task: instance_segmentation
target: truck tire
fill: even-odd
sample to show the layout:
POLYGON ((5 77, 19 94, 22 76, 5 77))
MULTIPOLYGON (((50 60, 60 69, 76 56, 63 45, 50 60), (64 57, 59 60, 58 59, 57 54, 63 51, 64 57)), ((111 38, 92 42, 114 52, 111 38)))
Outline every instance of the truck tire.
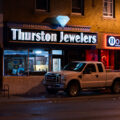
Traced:
POLYGON ((73 82, 69 83, 69 84, 67 88, 67 92, 69 96, 73 97, 78 96, 80 91, 80 87, 78 82, 73 82))
POLYGON ((112 92, 116 94, 120 93, 120 81, 115 81, 112 87, 112 92))
POLYGON ((58 91, 54 89, 52 89, 46 88, 47 93, 52 94, 56 94, 58 91))

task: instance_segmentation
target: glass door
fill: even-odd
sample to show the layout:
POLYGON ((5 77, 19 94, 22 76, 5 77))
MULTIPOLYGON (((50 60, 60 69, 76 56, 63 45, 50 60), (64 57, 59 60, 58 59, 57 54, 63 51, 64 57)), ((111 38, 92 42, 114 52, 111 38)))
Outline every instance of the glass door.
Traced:
POLYGON ((61 58, 53 58, 52 64, 53 70, 54 72, 62 70, 61 69, 61 58))

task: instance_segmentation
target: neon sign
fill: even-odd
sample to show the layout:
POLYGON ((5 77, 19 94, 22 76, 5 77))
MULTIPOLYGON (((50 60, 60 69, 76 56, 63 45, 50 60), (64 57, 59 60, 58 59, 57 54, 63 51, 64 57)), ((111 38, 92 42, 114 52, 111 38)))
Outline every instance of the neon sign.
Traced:
POLYGON ((108 40, 107 45, 113 47, 120 47, 120 36, 108 36, 107 38, 108 40))
POLYGON ((103 48, 106 49, 112 49, 116 50, 120 49, 120 35, 116 34, 104 34, 104 38, 103 41, 104 39, 103 44, 103 48))

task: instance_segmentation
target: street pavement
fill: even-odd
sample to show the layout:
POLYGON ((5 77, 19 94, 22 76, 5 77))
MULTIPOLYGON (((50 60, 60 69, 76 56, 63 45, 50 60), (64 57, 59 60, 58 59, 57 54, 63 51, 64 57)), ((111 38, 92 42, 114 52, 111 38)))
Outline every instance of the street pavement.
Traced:
POLYGON ((10 97, 6 96, 2 96, 1 94, 0 99, 0 104, 13 103, 13 104, 16 103, 28 103, 37 102, 35 103, 40 102, 55 102, 70 101, 84 101, 100 99, 108 99, 110 98, 114 100, 116 99, 120 99, 120 94, 112 94, 109 92, 99 91, 95 92, 91 91, 90 92, 86 91, 88 92, 81 92, 80 96, 76 97, 72 97, 66 96, 68 95, 63 92, 57 93, 59 94, 52 94, 44 93, 36 96, 20 95, 8 96, 10 97))

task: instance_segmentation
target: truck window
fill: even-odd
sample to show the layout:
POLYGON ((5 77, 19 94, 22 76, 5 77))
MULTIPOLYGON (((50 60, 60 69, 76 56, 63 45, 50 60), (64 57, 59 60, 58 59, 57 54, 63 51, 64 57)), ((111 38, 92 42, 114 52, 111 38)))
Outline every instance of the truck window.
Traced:
POLYGON ((94 64, 88 64, 85 69, 84 72, 85 74, 89 73, 90 74, 92 72, 96 72, 96 68, 94 64))
POLYGON ((98 70, 99 72, 103 72, 103 69, 102 64, 97 64, 98 70))
POLYGON ((87 63, 76 62, 73 62, 69 63, 69 64, 65 66, 63 70, 72 71, 74 71, 81 72, 86 64, 87 63))

